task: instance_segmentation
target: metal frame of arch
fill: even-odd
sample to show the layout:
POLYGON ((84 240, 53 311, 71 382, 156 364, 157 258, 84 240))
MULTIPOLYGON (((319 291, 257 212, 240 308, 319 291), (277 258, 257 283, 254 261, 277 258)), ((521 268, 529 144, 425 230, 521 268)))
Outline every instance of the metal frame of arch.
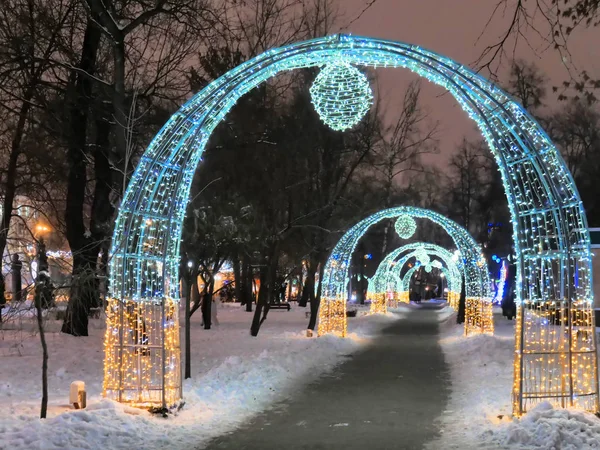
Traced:
MULTIPOLYGON (((179 253, 181 230, 193 174, 212 131, 242 95, 280 72, 301 68, 321 66, 329 62, 342 61, 350 64, 375 67, 404 67, 447 89, 479 127, 495 158, 501 173, 512 219, 517 266, 517 291, 518 307, 513 398, 514 412, 519 414, 540 400, 598 411, 598 375, 592 297, 590 240, 583 206, 571 176, 558 151, 535 120, 503 91, 488 80, 450 59, 413 45, 364 37, 336 35, 293 44, 270 50, 242 64, 207 86, 175 113, 156 136, 138 163, 119 210, 112 241, 105 346, 104 395, 122 402, 169 405, 181 398, 178 320, 179 253), (550 320, 560 328, 551 342, 540 337, 549 330, 540 325, 550 320)), ((345 283, 330 269, 324 292, 329 299, 343 298, 340 286, 345 283)), ((333 253, 339 266, 348 264, 345 251, 333 253)))

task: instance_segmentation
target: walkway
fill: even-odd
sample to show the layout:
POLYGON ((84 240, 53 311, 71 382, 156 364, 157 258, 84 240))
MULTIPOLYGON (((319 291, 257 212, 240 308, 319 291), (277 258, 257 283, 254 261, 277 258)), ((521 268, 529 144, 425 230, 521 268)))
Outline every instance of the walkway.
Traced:
POLYGON ((373 345, 352 356, 332 373, 319 379, 292 397, 256 417, 244 426, 231 434, 214 439, 205 448, 212 450, 222 449, 241 450, 301 450, 365 449, 369 450, 418 449, 438 435, 436 419, 444 410, 449 394, 449 369, 444 361, 442 351, 438 344, 437 312, 424 308, 410 312, 408 316, 385 329, 373 345))

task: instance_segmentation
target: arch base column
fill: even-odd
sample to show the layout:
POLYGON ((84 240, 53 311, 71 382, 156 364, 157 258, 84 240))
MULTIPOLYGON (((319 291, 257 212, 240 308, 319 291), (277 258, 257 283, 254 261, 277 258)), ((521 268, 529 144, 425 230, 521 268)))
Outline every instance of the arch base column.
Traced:
POLYGON ((493 314, 493 308, 491 299, 483 297, 467 297, 465 301, 465 336, 468 336, 476 334, 488 334, 493 335, 494 331, 493 314))
POLYGON ((330 333, 332 333, 342 337, 346 337, 347 331, 346 302, 346 298, 330 298, 322 297, 319 309, 318 337, 330 333))
POLYGON ((513 413, 518 416, 523 414, 542 401, 547 401, 557 408, 574 407, 594 412, 598 411, 597 384, 598 386, 594 310, 591 302, 583 301, 575 301, 569 305, 567 301, 541 302, 526 301, 517 307, 517 315, 516 322, 513 397, 513 413))
POLYGON ((383 313, 383 314, 387 313, 387 292, 378 292, 380 293, 371 294, 370 314, 383 313))
POLYGON ((105 352, 104 371, 103 396, 124 403, 140 407, 160 407, 169 408, 174 406, 182 399, 178 302, 168 299, 158 299, 147 301, 122 301, 112 297, 108 302, 104 348, 105 352))

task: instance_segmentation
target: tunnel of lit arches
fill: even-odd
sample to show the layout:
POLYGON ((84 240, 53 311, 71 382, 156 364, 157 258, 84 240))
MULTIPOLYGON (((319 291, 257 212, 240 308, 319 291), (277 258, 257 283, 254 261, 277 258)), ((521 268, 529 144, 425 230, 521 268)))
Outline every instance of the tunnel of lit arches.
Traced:
MULTIPOLYGON (((401 206, 380 211, 364 219, 349 229, 337 243, 325 266, 323 281, 323 294, 319 316, 319 335, 332 332, 344 336, 347 328, 346 309, 348 286, 350 282, 349 270, 353 253, 359 241, 371 227, 385 220, 394 219, 397 234, 402 238, 407 239, 412 237, 417 228, 416 220, 427 220, 439 226, 449 235, 460 256, 460 263, 465 280, 466 300, 465 331, 467 335, 475 333, 493 333, 493 323, 489 273, 486 261, 480 247, 466 229, 444 216, 431 210, 408 206, 401 206)), ((386 291, 383 286, 384 280, 378 275, 387 272, 389 262, 414 245, 414 251, 423 254, 422 258, 428 258, 425 246, 415 244, 406 244, 387 255, 379 267, 383 270, 376 274, 370 286, 373 311, 382 312, 386 311, 386 291)))
MULTIPOLYGON (((368 296, 371 301, 371 313, 380 312, 385 313, 388 307, 396 307, 398 303, 409 303, 409 288, 412 275, 421 267, 426 270, 426 267, 435 267, 444 278, 448 289, 448 297, 451 307, 456 308, 456 304, 462 285, 463 263, 457 252, 454 254, 439 245, 421 242, 414 242, 395 249, 382 260, 373 276, 369 281, 368 296), (423 255, 427 255, 429 259, 424 260, 423 255), (439 265, 434 264, 437 260, 439 265), (403 275, 405 267, 407 269, 403 275)), ((481 267, 477 266, 477 270, 487 270, 487 266, 481 267)), ((471 291, 466 295, 472 295, 471 291)))
MULTIPOLYGON (((110 257, 103 393, 109 398, 137 405, 172 405, 182 399, 179 336, 179 274, 181 233, 193 175, 212 132, 240 97, 268 79, 282 72, 303 68, 333 66, 346 71, 356 87, 364 87, 364 81, 351 69, 356 66, 406 68, 446 89, 478 126, 498 165, 511 214, 515 257, 517 266, 516 295, 518 303, 514 366, 513 409, 519 415, 537 402, 548 401, 558 406, 573 406, 598 412, 598 376, 592 293, 590 240, 583 206, 571 175, 556 148, 538 123, 516 102, 495 84, 457 62, 414 45, 358 36, 334 35, 272 49, 242 64, 211 83, 194 96, 173 115, 155 137, 139 160, 120 206, 114 230, 110 257), (548 339, 550 323, 563 327, 548 339), (570 320, 552 320, 555 314, 570 320)), ((334 103, 323 102, 333 79, 327 77, 316 89, 313 103, 327 113, 323 121, 332 127, 355 120, 340 105, 349 105, 349 113, 364 110, 364 103, 340 95, 334 103)), ((338 299, 344 296, 345 270, 332 271, 332 264, 343 266, 348 263, 345 252, 334 251, 323 286, 326 299, 338 299)), ((370 94, 363 88, 363 99, 370 94)))

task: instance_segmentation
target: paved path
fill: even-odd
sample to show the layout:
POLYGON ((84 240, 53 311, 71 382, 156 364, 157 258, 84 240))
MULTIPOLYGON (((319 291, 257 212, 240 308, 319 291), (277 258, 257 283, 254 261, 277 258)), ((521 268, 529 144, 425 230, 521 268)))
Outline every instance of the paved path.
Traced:
POLYGON ((445 363, 438 342, 437 312, 424 308, 410 312, 408 316, 385 329, 372 345, 350 357, 332 373, 317 380, 292 397, 261 414, 233 433, 212 440, 206 448, 212 450, 222 449, 241 450, 293 450, 308 449, 312 450, 357 449, 375 450, 382 449, 418 449, 438 435, 436 420, 445 408, 449 394, 449 369, 445 363))

